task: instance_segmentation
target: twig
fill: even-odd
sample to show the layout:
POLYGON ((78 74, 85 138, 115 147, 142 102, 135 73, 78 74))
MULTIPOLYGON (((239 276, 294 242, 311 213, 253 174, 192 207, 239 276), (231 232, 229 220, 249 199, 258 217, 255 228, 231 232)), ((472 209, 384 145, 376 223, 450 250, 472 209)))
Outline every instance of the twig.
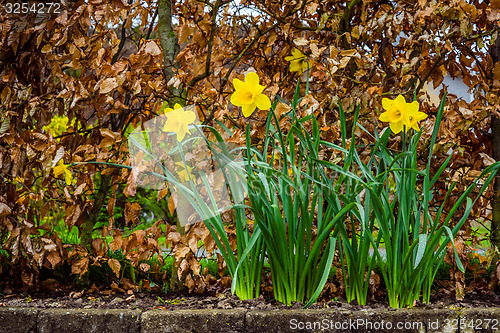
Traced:
POLYGON ((120 54, 125 44, 126 38, 125 24, 126 24, 128 17, 128 13, 129 15, 130 11, 131 10, 127 11, 127 15, 124 19, 123 21, 121 33, 121 37, 120 44, 119 44, 117 52, 114 55, 112 59, 111 64, 113 64, 117 61, 120 54))
POLYGON ((218 0, 213 6, 212 12, 213 10, 211 21, 211 29, 208 44, 208 48, 206 61, 205 66, 205 72, 195 77, 190 81, 185 90, 186 92, 190 90, 196 83, 208 77, 212 72, 210 69, 211 58, 212 54, 213 44, 216 28, 216 20, 219 9, 221 7, 222 1, 218 0))
POLYGON ((420 80, 419 84, 416 88, 414 93, 415 97, 429 78, 433 71, 437 68, 442 64, 441 61, 448 52, 449 51, 442 53, 438 56, 438 58, 433 65, 424 78, 420 80))
POLYGON ((155 21, 158 14, 158 8, 157 8, 153 17, 147 33, 145 37, 146 41, 147 40, 149 39, 152 32, 152 30, 154 26, 155 21))

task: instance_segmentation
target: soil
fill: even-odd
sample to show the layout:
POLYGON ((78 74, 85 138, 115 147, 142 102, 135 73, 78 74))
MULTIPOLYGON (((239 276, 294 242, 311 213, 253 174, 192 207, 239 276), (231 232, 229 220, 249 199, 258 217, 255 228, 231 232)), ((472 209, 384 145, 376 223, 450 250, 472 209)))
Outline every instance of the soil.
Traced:
MULTIPOLYGON (((180 292, 176 293, 165 293, 156 291, 146 292, 139 292, 117 293, 106 295, 99 292, 81 292, 62 293, 58 292, 46 293, 16 294, 4 296, 0 296, 0 307, 33 307, 43 309, 55 308, 84 309, 136 309, 145 310, 160 309, 169 310, 192 309, 257 309, 266 310, 291 308, 296 309, 302 308, 304 304, 298 302, 288 307, 271 298, 267 299, 262 296, 258 298, 249 300, 240 300, 228 290, 221 292, 208 292, 202 295, 198 295, 180 292)), ((430 304, 417 303, 414 307, 429 309, 447 308, 500 307, 500 295, 493 293, 484 294, 471 292, 461 301, 457 301, 453 294, 438 294, 433 296, 430 304)), ((358 305, 354 302, 348 303, 340 298, 328 301, 324 300, 312 305, 309 309, 334 308, 341 308, 351 310, 390 308, 387 304, 380 302, 370 302, 365 306, 358 305)))

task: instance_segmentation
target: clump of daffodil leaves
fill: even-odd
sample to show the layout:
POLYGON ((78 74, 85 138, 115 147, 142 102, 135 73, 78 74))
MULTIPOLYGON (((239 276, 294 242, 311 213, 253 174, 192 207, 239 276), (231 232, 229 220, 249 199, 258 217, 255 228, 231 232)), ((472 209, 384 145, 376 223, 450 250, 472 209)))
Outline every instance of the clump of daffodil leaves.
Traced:
POLYGON ((255 110, 257 108, 261 110, 266 110, 271 108, 271 103, 269 98, 262 93, 266 86, 259 85, 259 77, 255 72, 250 72, 245 75, 245 81, 242 81, 236 78, 233 81, 235 92, 231 96, 230 102, 236 106, 241 106, 244 117, 249 117, 255 110))

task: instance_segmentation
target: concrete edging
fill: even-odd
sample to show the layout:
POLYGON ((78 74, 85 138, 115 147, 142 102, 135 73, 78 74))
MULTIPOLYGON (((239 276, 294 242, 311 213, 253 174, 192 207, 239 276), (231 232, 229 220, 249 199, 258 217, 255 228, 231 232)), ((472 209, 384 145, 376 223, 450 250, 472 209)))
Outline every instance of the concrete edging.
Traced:
POLYGON ((56 309, 12 308, 0 308, 0 333, 35 332, 43 333, 54 332, 100 332, 141 333, 164 332, 200 332, 204 333, 221 332, 227 333, 234 332, 271 332, 275 333, 286 332, 408 332, 468 332, 481 332, 490 333, 500 332, 500 308, 438 309, 383 309, 354 311, 338 308, 315 310, 292 309, 282 310, 247 310, 243 309, 215 310, 179 310, 175 311, 159 310, 142 311, 138 310, 104 309, 56 309))

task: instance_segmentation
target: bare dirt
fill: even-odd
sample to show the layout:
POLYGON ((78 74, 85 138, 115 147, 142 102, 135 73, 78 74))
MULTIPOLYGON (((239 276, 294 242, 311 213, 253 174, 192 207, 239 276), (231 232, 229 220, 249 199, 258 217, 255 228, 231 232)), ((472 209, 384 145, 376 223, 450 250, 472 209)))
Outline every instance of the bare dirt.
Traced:
MULTIPOLYGON (((146 292, 138 292, 118 293, 107 295, 97 292, 84 291, 67 293, 54 292, 50 293, 25 293, 0 296, 0 307, 33 307, 43 309, 58 308, 81 309, 138 309, 142 310, 161 309, 169 310, 192 309, 258 309, 262 310, 283 309, 297 309, 302 308, 303 304, 298 302, 289 307, 271 298, 260 297, 255 299, 247 300, 240 300, 234 295, 230 294, 229 289, 221 292, 206 293, 202 295, 183 293, 165 293, 156 291, 146 292)), ((500 295, 495 293, 486 293, 482 294, 473 292, 466 295, 464 300, 458 302, 452 294, 439 294, 432 297, 430 304, 417 303, 414 307, 428 309, 450 308, 500 307, 500 295)), ((328 301, 324 300, 312 305, 310 309, 335 308, 340 308, 352 310, 390 308, 383 302, 370 302, 365 306, 358 305, 354 302, 348 303, 342 298, 328 301)))

